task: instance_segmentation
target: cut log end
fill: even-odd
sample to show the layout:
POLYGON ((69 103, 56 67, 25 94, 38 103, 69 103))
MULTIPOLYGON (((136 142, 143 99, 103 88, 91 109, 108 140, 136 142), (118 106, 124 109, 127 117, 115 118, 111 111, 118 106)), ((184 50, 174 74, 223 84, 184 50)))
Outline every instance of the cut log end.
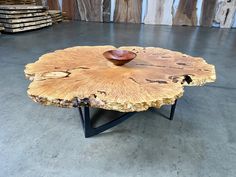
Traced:
POLYGON ((181 97, 184 91, 183 86, 200 86, 206 83, 216 81, 214 65, 207 64, 202 58, 193 57, 181 53, 160 48, 148 47, 146 48, 133 46, 125 47, 121 47, 118 49, 134 51, 138 56, 129 63, 122 66, 116 66, 111 63, 102 55, 104 51, 116 49, 114 46, 80 46, 56 51, 42 56, 35 63, 26 65, 25 74, 32 82, 29 86, 28 95, 36 102, 46 105, 53 105, 61 107, 70 107, 87 105, 98 108, 123 112, 144 111, 151 107, 159 108, 163 105, 173 104, 175 100, 181 97))

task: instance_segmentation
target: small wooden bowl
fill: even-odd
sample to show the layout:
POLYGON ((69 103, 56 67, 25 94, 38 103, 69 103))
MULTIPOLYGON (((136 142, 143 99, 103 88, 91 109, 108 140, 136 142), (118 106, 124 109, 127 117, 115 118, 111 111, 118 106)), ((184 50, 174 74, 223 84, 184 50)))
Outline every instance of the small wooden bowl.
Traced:
POLYGON ((114 64, 114 65, 121 66, 129 62, 135 58, 137 56, 136 53, 130 51, 124 50, 110 50, 105 52, 104 51, 103 56, 114 64))

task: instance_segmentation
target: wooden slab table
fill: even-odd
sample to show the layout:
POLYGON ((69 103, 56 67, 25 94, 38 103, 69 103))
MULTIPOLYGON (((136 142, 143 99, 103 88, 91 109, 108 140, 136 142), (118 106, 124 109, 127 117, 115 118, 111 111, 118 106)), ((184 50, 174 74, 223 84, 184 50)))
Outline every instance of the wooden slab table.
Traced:
POLYGON ((69 108, 78 107, 85 133, 85 137, 89 137, 102 132, 120 123, 125 120, 136 112, 144 111, 152 107, 159 108, 163 105, 173 105, 171 111, 170 119, 173 119, 177 99, 183 96, 184 86, 200 86, 210 82, 214 82, 216 78, 214 66, 206 63, 204 59, 199 57, 194 57, 178 52, 160 48, 130 46, 118 48, 120 49, 132 51, 136 53, 137 57, 129 63, 122 66, 115 66, 103 56, 103 52, 113 49, 117 49, 113 46, 79 46, 57 51, 43 55, 34 63, 26 65, 25 72, 26 77, 32 81, 28 89, 28 95, 36 102, 46 105, 52 105, 69 108), (126 112, 126 114, 108 123, 96 128, 91 126, 89 111, 89 107, 99 108, 107 110, 112 110, 122 112, 126 112), (80 108, 84 106, 84 111, 80 108))

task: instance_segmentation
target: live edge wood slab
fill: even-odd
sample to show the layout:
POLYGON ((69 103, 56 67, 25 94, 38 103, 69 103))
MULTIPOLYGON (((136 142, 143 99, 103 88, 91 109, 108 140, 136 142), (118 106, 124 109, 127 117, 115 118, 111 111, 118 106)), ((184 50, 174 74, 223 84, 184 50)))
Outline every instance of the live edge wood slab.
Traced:
POLYGON ((150 107, 154 107, 158 108, 164 105, 172 104, 183 95, 184 90, 184 86, 200 86, 206 83, 214 82, 216 78, 214 66, 206 63, 204 59, 199 57, 194 57, 178 52, 160 48, 148 47, 140 47, 134 46, 120 47, 119 49, 132 51, 136 53, 137 57, 130 62, 122 66, 115 66, 102 55, 106 51, 116 49, 114 46, 79 46, 57 51, 43 55, 34 63, 26 65, 25 72, 26 77, 32 81, 28 89, 28 95, 36 102, 46 105, 53 105, 61 107, 72 107, 77 99, 81 106, 88 102, 91 107, 101 108, 109 110, 114 110, 122 112, 144 111, 150 107))

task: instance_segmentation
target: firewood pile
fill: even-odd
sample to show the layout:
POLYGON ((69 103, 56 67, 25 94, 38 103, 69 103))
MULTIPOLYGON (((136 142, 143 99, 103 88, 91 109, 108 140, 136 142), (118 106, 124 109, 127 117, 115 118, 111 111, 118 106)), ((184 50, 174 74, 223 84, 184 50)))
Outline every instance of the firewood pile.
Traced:
POLYGON ((48 13, 47 8, 42 6, 28 5, 0 5, 0 24, 1 22, 4 28, 4 32, 14 33, 17 32, 21 32, 36 29, 38 29, 52 25, 52 19, 51 17, 48 13))

